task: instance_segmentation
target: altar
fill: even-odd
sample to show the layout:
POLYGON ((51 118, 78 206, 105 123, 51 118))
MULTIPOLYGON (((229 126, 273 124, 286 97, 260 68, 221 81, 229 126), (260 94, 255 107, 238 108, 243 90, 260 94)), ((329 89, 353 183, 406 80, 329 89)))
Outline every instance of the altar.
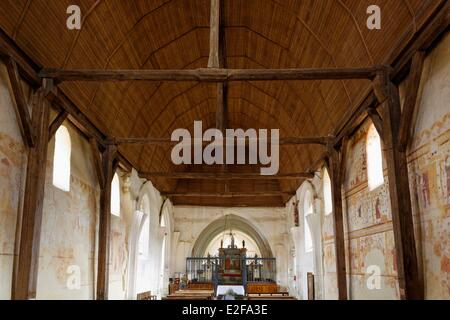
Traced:
POLYGON ((234 235, 231 231, 223 237, 228 236, 227 240, 227 244, 226 248, 222 239, 216 255, 212 256, 209 254, 205 257, 188 257, 186 260, 186 267, 185 286, 188 288, 213 288, 216 292, 219 286, 241 286, 247 293, 252 292, 277 292, 276 275, 276 258, 270 258, 258 257, 256 254, 251 257, 247 257, 247 250, 245 241, 243 240, 239 248, 235 241, 234 235))

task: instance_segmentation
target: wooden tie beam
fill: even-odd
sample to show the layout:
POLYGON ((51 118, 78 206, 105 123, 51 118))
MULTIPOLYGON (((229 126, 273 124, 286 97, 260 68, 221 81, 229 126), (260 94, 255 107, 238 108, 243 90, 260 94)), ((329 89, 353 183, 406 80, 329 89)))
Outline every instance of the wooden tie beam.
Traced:
POLYGON ((243 173, 221 172, 160 172, 143 172, 138 174, 141 178, 150 179, 156 178, 177 179, 187 179, 210 180, 287 180, 310 179, 314 178, 314 173, 310 172, 291 173, 272 175, 262 175, 258 173, 243 173))
MULTIPOLYGON (((111 138, 105 140, 107 144, 120 145, 175 145, 181 143, 178 141, 172 141, 171 138, 144 137, 140 138, 124 138, 111 138)), ((318 136, 316 137, 287 137, 279 139, 279 145, 302 145, 309 144, 328 145, 331 141, 335 141, 333 136, 318 136)), ((202 141, 202 144, 210 144, 212 141, 202 141)), ((253 139, 246 138, 246 143, 253 140, 253 139)), ((266 140, 270 142, 270 138, 266 140)), ((223 140, 226 141, 226 136, 223 140)), ((258 141, 262 139, 257 138, 258 141)))
POLYGON ((166 196, 170 198, 179 196, 184 197, 197 197, 201 198, 203 197, 226 198, 252 197, 258 196, 259 197, 272 197, 287 196, 291 197, 296 194, 293 192, 271 191, 255 191, 251 192, 162 192, 161 195, 166 196))
POLYGON ((52 69, 44 69, 38 74, 42 78, 53 78, 56 82, 71 81, 187 81, 210 82, 254 81, 319 80, 339 80, 362 79, 372 80, 382 67, 376 67, 357 68, 305 69, 292 68, 288 69, 236 69, 214 68, 201 68, 189 70, 166 70, 162 69, 146 70, 102 70, 98 69, 82 70, 52 69))

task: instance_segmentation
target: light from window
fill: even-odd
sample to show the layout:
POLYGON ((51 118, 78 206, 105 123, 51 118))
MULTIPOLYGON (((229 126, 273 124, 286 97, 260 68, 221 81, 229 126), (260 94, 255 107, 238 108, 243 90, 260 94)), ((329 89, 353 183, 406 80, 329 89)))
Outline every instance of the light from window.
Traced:
POLYGON ((368 185, 370 191, 378 187, 384 183, 383 169, 382 158, 382 153, 380 137, 374 125, 372 124, 369 129, 367 136, 366 150, 367 156, 368 185))
POLYGON ((138 246, 139 258, 147 258, 148 256, 149 242, 149 217, 145 215, 145 221, 142 227, 139 238, 138 246))
POLYGON ((305 236, 304 238, 305 252, 310 252, 313 250, 312 237, 308 222, 307 221, 306 217, 311 214, 313 213, 313 204, 311 192, 308 189, 305 193, 304 202, 304 228, 305 236))
POLYGON ((111 213, 116 216, 120 217, 120 184, 118 175, 115 173, 112 181, 111 188, 111 213))
POLYGON ((325 215, 328 215, 332 213, 332 197, 331 182, 330 177, 326 168, 324 168, 323 181, 323 189, 324 205, 324 209, 325 215))
POLYGON ((55 145, 53 167, 53 185, 58 188, 69 193, 70 189, 71 159, 71 141, 69 133, 65 126, 60 126, 55 135, 55 145))

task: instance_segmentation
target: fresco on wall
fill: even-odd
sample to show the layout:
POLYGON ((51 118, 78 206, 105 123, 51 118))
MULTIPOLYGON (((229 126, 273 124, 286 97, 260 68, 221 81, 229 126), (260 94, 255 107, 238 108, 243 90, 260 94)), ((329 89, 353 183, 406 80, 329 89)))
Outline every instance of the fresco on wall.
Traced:
POLYGON ((390 202, 388 188, 388 181, 385 173, 384 184, 371 191, 368 190, 366 143, 367 132, 371 124, 368 120, 349 141, 346 178, 344 185, 345 203, 344 207, 346 220, 346 234, 351 239, 346 253, 349 279, 352 299, 375 299, 381 297, 388 299, 398 299, 398 291, 396 287, 397 278, 392 266, 392 256, 395 251, 395 245, 388 234, 392 231, 392 216, 390 210, 390 202), (381 288, 371 289, 367 286, 367 280, 370 275, 370 267, 379 267, 381 278, 381 288))
POLYGON ((23 168, 26 162, 26 154, 22 139, 17 123, 8 85, 8 76, 4 65, 0 63, 0 172, 0 278, 0 299, 11 299, 11 288, 13 267, 15 240, 15 233, 18 214, 20 209, 22 177, 23 168))
POLYGON ((71 175, 70 192, 65 192, 53 186, 52 181, 52 163, 47 164, 47 171, 41 237, 37 293, 37 299, 92 299, 94 294, 93 273, 95 266, 96 218, 98 193, 95 187, 91 186, 77 177, 76 173, 71 175), (69 278, 72 274, 70 267, 80 268, 80 289, 72 289, 67 285, 69 278))
MULTIPOLYGON (((411 188, 418 196, 417 204, 413 202, 416 224, 419 228, 417 233, 420 237, 420 246, 423 270, 425 275, 425 293, 428 298, 450 298, 450 243, 449 239, 450 231, 450 192, 449 188, 450 156, 450 113, 444 117, 416 134, 409 155, 409 168, 417 178, 411 181, 411 188)), ((419 122, 421 126, 425 125, 419 122)))

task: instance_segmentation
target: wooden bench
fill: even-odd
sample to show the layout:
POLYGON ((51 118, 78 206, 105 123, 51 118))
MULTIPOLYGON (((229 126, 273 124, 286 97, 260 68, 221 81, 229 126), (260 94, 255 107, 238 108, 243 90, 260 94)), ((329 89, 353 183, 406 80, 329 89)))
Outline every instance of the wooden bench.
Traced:
POLYGON ((137 300, 157 300, 157 296, 151 294, 151 291, 147 291, 147 292, 138 293, 137 296, 137 300))
POLYGON ((289 293, 287 292, 277 292, 275 293, 249 293, 248 296, 251 297, 256 297, 263 296, 261 297, 272 296, 276 297, 283 296, 289 296, 289 293))
POLYGON ((214 294, 214 291, 212 290, 189 289, 183 289, 175 292, 171 294, 164 298, 164 300, 211 300, 214 294))
POLYGON ((298 300, 294 297, 290 296, 248 296, 247 299, 250 300, 298 300))

